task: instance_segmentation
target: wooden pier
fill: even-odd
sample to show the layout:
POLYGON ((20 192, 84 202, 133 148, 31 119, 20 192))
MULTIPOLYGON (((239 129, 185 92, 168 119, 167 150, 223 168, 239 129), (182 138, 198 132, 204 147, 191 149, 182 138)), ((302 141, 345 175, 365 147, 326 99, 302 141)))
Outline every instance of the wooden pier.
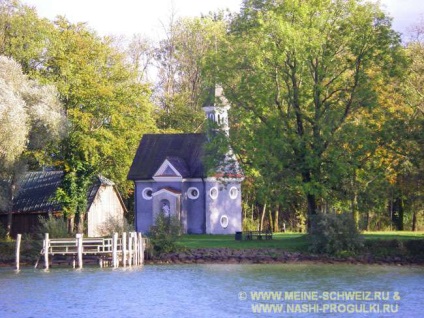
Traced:
MULTIPOLYGON (((116 232, 112 237, 90 238, 84 238, 82 234, 76 234, 76 238, 50 238, 47 232, 43 241, 43 248, 40 253, 40 257, 44 257, 44 268, 49 270, 50 264, 72 264, 73 267, 83 268, 83 262, 96 261, 100 267, 109 266, 116 268, 120 266, 136 266, 144 264, 144 253, 147 241, 140 233, 132 232, 127 233, 123 233, 120 238, 116 232)), ((34 267, 37 268, 39 260, 34 267)))

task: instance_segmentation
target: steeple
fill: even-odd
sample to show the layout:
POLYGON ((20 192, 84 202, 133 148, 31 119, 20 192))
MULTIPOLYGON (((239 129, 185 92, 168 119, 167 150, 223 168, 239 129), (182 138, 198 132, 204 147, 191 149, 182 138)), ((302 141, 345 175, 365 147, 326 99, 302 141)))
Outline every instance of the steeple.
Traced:
POLYGON ((228 101, 223 94, 223 88, 219 85, 215 85, 215 89, 212 89, 203 107, 204 112, 205 111, 207 119, 212 121, 216 126, 220 130, 224 132, 228 137, 229 135, 228 110, 231 108, 228 101))

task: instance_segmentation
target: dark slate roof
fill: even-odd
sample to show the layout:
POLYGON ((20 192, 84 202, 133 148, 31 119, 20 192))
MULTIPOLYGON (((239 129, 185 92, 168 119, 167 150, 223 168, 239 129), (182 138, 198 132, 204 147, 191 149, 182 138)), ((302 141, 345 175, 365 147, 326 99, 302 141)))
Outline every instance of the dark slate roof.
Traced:
POLYGON ((203 146, 207 139, 205 134, 196 134, 147 134, 143 136, 135 156, 128 175, 128 180, 147 180, 152 178, 155 173, 167 158, 175 168, 181 173, 184 178, 201 178, 207 176, 202 162, 203 150, 203 146))
MULTIPOLYGON (((21 181, 19 187, 19 191, 13 202, 13 213, 45 213, 50 211, 52 212, 61 210, 61 206, 60 202, 55 201, 54 198, 56 191, 62 182, 64 174, 62 171, 42 171, 38 172, 28 172, 21 181)), ((91 205, 100 186, 105 185, 114 186, 113 182, 102 176, 98 176, 88 192, 88 208, 91 205)))
POLYGON ((59 187, 62 181, 64 173, 61 171, 47 171, 43 172, 28 172, 21 181, 19 187, 19 191, 13 202, 13 212, 17 213, 24 212, 40 212, 57 211, 61 209, 60 204, 57 202, 52 200, 58 187, 59 187))
POLYGON ((184 178, 190 176, 190 170, 185 161, 185 160, 179 157, 170 156, 166 158, 173 166, 184 178))

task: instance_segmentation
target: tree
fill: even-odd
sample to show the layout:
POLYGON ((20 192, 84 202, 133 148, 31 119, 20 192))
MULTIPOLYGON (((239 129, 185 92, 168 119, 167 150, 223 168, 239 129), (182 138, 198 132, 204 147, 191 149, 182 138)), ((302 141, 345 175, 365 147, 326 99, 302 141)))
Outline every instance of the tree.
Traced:
POLYGON ((155 94, 156 100, 159 107, 157 122, 160 129, 190 132, 198 131, 204 121, 204 114, 201 108, 210 89, 215 83, 214 78, 210 78, 204 69, 205 59, 209 52, 216 50, 216 43, 225 33, 225 24, 222 17, 187 18, 175 20, 172 16, 166 33, 166 39, 162 40, 156 50, 156 60, 158 64, 158 83, 155 94))
MULTIPOLYGON (((127 173, 142 134, 146 132, 154 132, 156 128, 153 116, 153 107, 149 100, 151 92, 149 86, 140 82, 136 71, 133 66, 128 64, 128 59, 124 52, 120 51, 109 37, 101 38, 84 23, 72 24, 62 17, 58 17, 54 22, 39 18, 34 10, 16 1, 2 0, 0 4, 0 50, 9 56, 16 58, 23 67, 24 72, 41 83, 49 83, 56 86, 67 117, 69 121, 67 137, 52 152, 51 158, 55 167, 64 170, 69 176, 68 188, 65 192, 67 201, 83 203, 82 193, 86 192, 89 182, 93 176, 100 173, 114 180, 126 199, 132 194, 132 184, 126 180, 127 173), (73 181, 77 182, 78 191, 71 191, 73 181)), ((83 207, 76 208, 82 214, 83 207)), ((74 211, 70 216, 78 212, 74 211)))
POLYGON ((101 173, 115 182, 127 198, 130 194, 131 187, 126 178, 130 166, 141 135, 145 132, 151 132, 155 130, 151 104, 149 100, 150 92, 147 85, 138 82, 136 73, 125 61, 125 55, 113 47, 109 38, 100 38, 84 24, 72 24, 60 16, 55 23, 57 32, 55 39, 49 48, 49 52, 40 75, 46 80, 56 83, 70 123, 69 135, 62 143, 56 155, 57 162, 69 176, 64 178, 70 182, 66 182, 57 195, 68 203, 67 216, 71 224, 75 215, 79 216, 79 231, 81 231, 86 208, 86 194, 94 175, 101 173))
POLYGON ((37 69, 41 67, 46 56, 48 45, 52 38, 53 26, 48 20, 39 18, 35 10, 29 6, 23 5, 18 0, 0 0, 0 55, 4 55, 12 58, 19 63, 22 67, 24 74, 34 75, 37 71, 37 69))
POLYGON ((0 209, 8 211, 8 217, 7 234, 10 235, 12 224, 12 201, 18 189, 19 180, 27 165, 31 162, 42 163, 43 159, 48 160, 49 153, 46 151, 49 145, 60 138, 65 126, 65 119, 62 106, 58 101, 56 89, 52 86, 41 85, 36 81, 28 79, 22 72, 21 66, 13 60, 4 56, 0 56, 0 100, 0 209))
MULTIPOLYGON (((252 1, 246 0, 240 14, 232 21, 230 31, 225 43, 220 43, 218 54, 211 58, 219 77, 228 98, 233 104, 233 113, 238 123, 233 135, 237 151, 247 157, 249 163, 267 180, 271 180, 272 189, 295 189, 303 194, 307 208, 307 215, 311 216, 324 209, 324 202, 338 191, 339 182, 352 172, 352 168, 361 152, 358 143, 355 151, 350 151, 351 133, 358 134, 366 122, 356 125, 366 113, 371 115, 379 106, 377 85, 388 83, 397 75, 395 65, 403 66, 399 36, 391 29, 390 21, 376 5, 353 0, 318 0, 252 1)), ((374 147, 372 140, 364 147, 374 147)))

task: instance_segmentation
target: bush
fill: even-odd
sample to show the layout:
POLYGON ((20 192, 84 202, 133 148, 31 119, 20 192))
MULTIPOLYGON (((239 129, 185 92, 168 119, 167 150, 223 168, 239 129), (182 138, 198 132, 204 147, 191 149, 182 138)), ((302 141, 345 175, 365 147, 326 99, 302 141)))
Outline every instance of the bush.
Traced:
POLYGON ((243 231, 255 231, 259 228, 258 227, 257 221, 255 221, 249 218, 244 218, 243 221, 243 231))
POLYGON ((123 232, 132 232, 134 231, 134 227, 128 223, 126 219, 124 217, 122 220, 115 218, 111 216, 104 222, 99 226, 99 230, 100 230, 102 236, 111 236, 115 233, 117 233, 121 236, 123 232))
POLYGON ((311 221, 312 227, 309 236, 311 244, 310 247, 311 252, 323 254, 340 255, 349 255, 349 253, 353 253, 359 251, 363 246, 363 240, 355 225, 355 222, 350 214, 322 214, 311 217, 311 221))
POLYGON ((40 224, 36 227, 35 232, 38 239, 43 239, 45 233, 49 233, 49 238, 61 238, 72 237, 72 234, 68 234, 67 223, 64 218, 51 216, 47 218, 40 216, 38 218, 40 224))
POLYGON ((1 222, 0 224, 0 240, 6 239, 6 236, 7 232, 3 225, 2 224, 1 222))
POLYGON ((402 241, 395 239, 388 240, 382 239, 371 239, 364 242, 365 251, 375 256, 381 257, 396 256, 400 256, 405 254, 406 250, 402 241))
POLYGON ((167 216, 161 211, 156 218, 155 225, 150 228, 149 236, 151 245, 153 246, 154 253, 158 254, 165 253, 169 253, 177 250, 176 239, 181 235, 182 231, 182 227, 179 219, 175 216, 167 216))

